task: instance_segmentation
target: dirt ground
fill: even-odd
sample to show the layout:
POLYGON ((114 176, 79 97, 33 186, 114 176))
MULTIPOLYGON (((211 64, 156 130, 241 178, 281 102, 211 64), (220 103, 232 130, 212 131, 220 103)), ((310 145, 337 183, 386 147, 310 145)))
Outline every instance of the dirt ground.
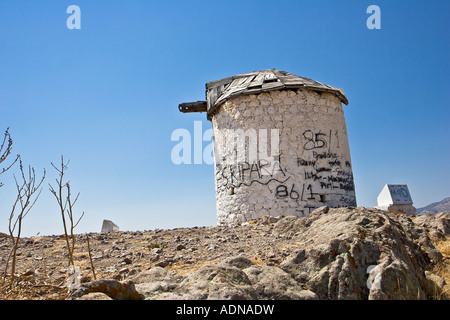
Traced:
MULTIPOLYGON (((193 271, 208 263, 245 252, 255 264, 276 265, 301 245, 292 240, 292 236, 272 236, 271 231, 274 223, 262 222, 233 227, 202 227, 171 229, 172 230, 129 231, 105 233, 95 233, 76 235, 74 258, 74 264, 80 268, 81 282, 89 282, 95 279, 111 279, 122 280, 154 266, 164 267, 175 275, 193 271), (87 243, 87 237, 89 236, 90 254, 87 243)), ((25 238, 20 240, 14 282, 10 274, 11 268, 10 261, 6 279, 0 279, 0 299, 32 299, 55 300, 64 299, 68 296, 67 282, 70 276, 68 252, 65 235, 25 238)), ((0 271, 3 276, 7 259, 11 249, 11 239, 5 234, 0 234, 0 271)))

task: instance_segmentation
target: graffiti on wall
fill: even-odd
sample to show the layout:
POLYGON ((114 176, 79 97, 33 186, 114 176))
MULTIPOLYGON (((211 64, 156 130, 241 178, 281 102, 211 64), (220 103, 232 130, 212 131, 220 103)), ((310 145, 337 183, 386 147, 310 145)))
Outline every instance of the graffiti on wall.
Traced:
POLYGON ((340 145, 339 134, 337 130, 330 130, 326 133, 309 129, 303 132, 301 145, 303 149, 301 155, 297 159, 297 168, 298 179, 302 183, 292 183, 295 181, 289 181, 289 183, 283 183, 278 185, 275 192, 275 198, 282 199, 293 200, 298 203, 303 202, 303 209, 297 209, 297 212, 302 215, 310 213, 314 209, 318 207, 321 203, 325 204, 330 200, 331 196, 341 205, 356 206, 356 198, 347 194, 355 189, 352 170, 350 161, 346 159, 342 159, 342 155, 334 150, 340 150, 340 145))
MULTIPOLYGON (((297 151, 300 155, 296 158, 296 166, 287 168, 282 166, 280 156, 276 156, 250 161, 225 161, 224 157, 221 162, 216 162, 215 172, 217 189, 222 191, 231 189, 234 195, 234 189, 244 186, 248 187, 255 184, 267 186, 276 200, 295 201, 288 207, 295 208, 299 215, 305 215, 321 205, 336 203, 340 205, 356 206, 356 198, 350 194, 355 190, 351 164, 349 159, 344 159, 337 129, 324 132, 309 129, 304 131, 297 151)), ((270 146, 271 150, 279 150, 270 146)), ((257 150, 254 154, 260 154, 257 150)), ((263 153, 266 154, 267 147, 263 153)))
POLYGON ((256 184, 267 185, 271 182, 277 182, 281 184, 289 180, 290 177, 286 175, 286 170, 282 168, 278 161, 270 162, 266 160, 258 160, 251 163, 245 161, 233 164, 216 165, 216 181, 218 189, 223 190, 233 188, 237 188, 243 185, 246 186, 250 186, 255 183, 256 184))

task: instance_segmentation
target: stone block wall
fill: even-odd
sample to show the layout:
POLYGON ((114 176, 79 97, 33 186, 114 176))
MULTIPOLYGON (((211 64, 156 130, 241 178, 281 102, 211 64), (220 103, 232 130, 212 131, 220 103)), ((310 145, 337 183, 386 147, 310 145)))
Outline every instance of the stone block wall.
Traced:
POLYGON ((346 125, 341 100, 332 93, 314 91, 307 89, 269 91, 257 94, 242 95, 228 99, 212 117, 214 134, 215 178, 218 224, 236 224, 266 215, 275 216, 283 215, 304 216, 316 208, 325 205, 331 207, 356 206, 356 199, 346 125))

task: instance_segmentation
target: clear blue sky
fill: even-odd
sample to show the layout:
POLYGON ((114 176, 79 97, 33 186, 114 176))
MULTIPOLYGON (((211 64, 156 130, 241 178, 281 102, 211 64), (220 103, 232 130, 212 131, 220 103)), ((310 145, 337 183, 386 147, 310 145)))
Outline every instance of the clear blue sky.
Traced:
MULTIPOLYGON (((59 163, 61 154, 71 161, 67 175, 74 193, 82 193, 74 212, 86 214, 77 229, 78 233, 100 231, 103 219, 113 220, 124 231, 211 225, 216 223, 213 165, 174 165, 169 155, 175 143, 169 139, 176 128, 185 128, 193 133, 194 121, 203 121, 203 131, 211 127, 204 114, 180 114, 177 107, 180 102, 204 100, 204 83, 237 74, 263 69, 276 68, 344 89, 349 100, 345 109, 354 173, 358 206, 376 206, 376 198, 386 183, 407 184, 417 208, 450 196, 449 98, 450 76, 450 4, 449 0, 417 1, 346 0, 340 1, 263 1, 171 1, 136 0, 130 1, 70 0, 37 1, 1 0, 0 5, 0 131, 9 127, 14 143, 13 153, 20 153, 25 164, 34 166, 40 175, 46 167, 47 177, 41 197, 24 222, 24 235, 63 234, 57 203, 48 190, 48 182, 53 184, 57 175, 49 162, 59 163), (381 8, 381 30, 368 30, 366 8, 373 3, 381 8), (81 10, 81 30, 69 30, 66 25, 68 5, 77 4, 81 10)), ((18 166, 0 178, 6 185, 0 189, 0 231, 7 232, 8 217, 16 192, 12 174, 17 172, 18 166)))

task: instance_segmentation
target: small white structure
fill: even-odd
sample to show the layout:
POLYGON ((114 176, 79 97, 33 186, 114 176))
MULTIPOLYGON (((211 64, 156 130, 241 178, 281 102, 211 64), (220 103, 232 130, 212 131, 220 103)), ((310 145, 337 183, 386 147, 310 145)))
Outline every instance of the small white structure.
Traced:
POLYGON ((413 206, 413 202, 407 186, 408 185, 402 185, 386 184, 377 198, 377 208, 382 210, 393 211, 401 211, 409 215, 415 215, 417 209, 413 206))
POLYGON ((116 224, 109 220, 103 220, 102 228, 101 232, 112 232, 119 231, 119 226, 116 225, 116 224))

